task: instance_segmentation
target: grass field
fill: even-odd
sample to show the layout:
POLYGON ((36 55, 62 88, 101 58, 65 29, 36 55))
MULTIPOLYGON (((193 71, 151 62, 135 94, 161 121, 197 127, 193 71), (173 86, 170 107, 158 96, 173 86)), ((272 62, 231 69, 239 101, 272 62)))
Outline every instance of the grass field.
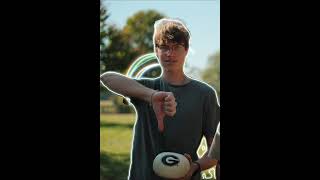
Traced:
MULTIPOLYGON (((100 117, 100 180, 126 180, 127 178, 130 160, 130 154, 132 138, 133 127, 135 120, 135 114, 101 114, 100 117)), ((213 169, 209 171, 211 172, 207 171, 202 175, 207 177, 207 178, 212 177, 213 169)), ((201 154, 207 149, 199 148, 201 154)))

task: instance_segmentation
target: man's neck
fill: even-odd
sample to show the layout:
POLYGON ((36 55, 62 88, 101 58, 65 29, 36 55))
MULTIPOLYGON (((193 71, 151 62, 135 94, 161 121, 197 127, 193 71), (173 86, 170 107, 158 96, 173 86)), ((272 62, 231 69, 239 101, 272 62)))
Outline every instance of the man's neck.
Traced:
POLYGON ((183 73, 185 72, 163 72, 162 77, 164 80, 170 84, 175 85, 182 85, 186 84, 191 80, 183 73))

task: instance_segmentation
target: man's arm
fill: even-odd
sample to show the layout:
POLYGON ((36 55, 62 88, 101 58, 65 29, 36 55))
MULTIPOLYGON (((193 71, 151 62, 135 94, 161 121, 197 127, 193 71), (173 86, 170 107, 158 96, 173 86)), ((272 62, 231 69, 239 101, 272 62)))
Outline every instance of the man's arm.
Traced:
POLYGON ((214 137, 212 141, 208 140, 213 143, 209 144, 211 145, 208 144, 209 149, 204 156, 200 159, 198 161, 201 166, 201 170, 205 170, 210 168, 216 165, 218 161, 219 159, 220 161, 220 122, 217 127, 217 129, 214 137))
MULTIPOLYGON (((217 160, 209 158, 208 154, 208 150, 201 158, 194 162, 189 154, 184 154, 187 159, 189 160, 190 164, 190 168, 188 172, 184 177, 177 180, 183 180, 187 179, 189 180, 196 172, 200 172, 204 170, 208 169, 216 165, 217 164, 217 160)), ((206 135, 207 147, 210 147, 213 139, 211 136, 211 138, 207 136, 206 135)))
POLYGON ((196 172, 200 172, 207 169, 214 167, 214 166, 218 164, 216 163, 219 162, 215 159, 213 159, 208 156, 208 152, 206 152, 201 158, 196 161, 192 161, 192 159, 190 155, 189 154, 185 154, 190 163, 190 169, 186 175, 186 176, 180 179, 177 180, 180 180, 191 179, 191 178, 196 172))
POLYGON ((112 72, 108 72, 103 74, 100 76, 100 79, 104 86, 105 86, 110 90, 118 94, 128 97, 134 97, 149 103, 151 102, 151 95, 157 91, 154 90, 146 87, 142 85, 134 80, 127 77, 118 73, 112 72))
POLYGON ((134 80, 127 77, 123 75, 113 72, 108 72, 101 75, 100 79, 104 86, 105 86, 112 91, 116 93, 124 96, 133 97, 142 100, 151 104, 156 116, 158 123, 158 127, 159 131, 164 131, 164 125, 163 120, 165 115, 173 117, 176 112, 176 108, 177 102, 176 104, 175 98, 172 92, 167 92, 157 91, 144 86, 134 80))
MULTIPOLYGON (((211 146, 213 139, 213 137, 210 137, 206 136, 207 146, 208 150, 201 158, 196 161, 200 166, 200 171, 202 171, 210 168, 216 165, 217 164, 217 160, 215 159, 209 158, 208 153, 209 153, 209 149, 211 146)), ((197 164, 193 162, 193 165, 192 166, 196 167, 195 165, 199 166, 197 164)))
POLYGON ((213 139, 207 138, 207 142, 213 142, 209 144, 208 145, 209 149, 204 156, 200 159, 198 161, 201 166, 201 170, 205 170, 210 168, 216 165, 218 161, 219 159, 220 161, 220 122, 217 127, 215 135, 213 139))
POLYGON ((209 147, 209 149, 201 158, 196 161, 192 161, 191 156, 187 154, 184 155, 189 159, 190 163, 190 169, 186 176, 183 178, 188 179, 190 179, 193 174, 197 171, 202 171, 213 167, 217 165, 218 161, 219 159, 220 161, 220 124, 219 122, 214 138, 206 136, 207 143, 207 147, 209 147))

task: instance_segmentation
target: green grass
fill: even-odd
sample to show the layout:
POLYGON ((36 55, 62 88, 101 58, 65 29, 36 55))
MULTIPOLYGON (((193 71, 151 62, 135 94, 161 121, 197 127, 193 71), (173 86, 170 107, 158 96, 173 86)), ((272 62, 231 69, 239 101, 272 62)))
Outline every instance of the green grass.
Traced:
POLYGON ((135 114, 114 114, 110 115, 101 115, 100 118, 100 180, 126 180, 129 168, 130 159, 130 155, 132 136, 132 128, 135 121, 135 114))
MULTIPOLYGON (((131 114, 101 114, 100 117, 100 180, 126 180, 127 178, 129 168, 130 158, 131 144, 132 140, 133 126, 136 119, 135 113, 131 114)), ((206 171, 206 178, 211 177, 209 171, 206 171)), ((199 148, 199 154, 202 154, 205 149, 199 148)), ((211 169, 210 172, 213 173, 213 169, 211 169)), ((201 142, 204 144, 204 141, 201 142)))
POLYGON ((123 154, 130 153, 132 137, 132 130, 135 120, 135 114, 113 114, 111 115, 101 115, 100 120, 100 151, 108 153, 123 154))

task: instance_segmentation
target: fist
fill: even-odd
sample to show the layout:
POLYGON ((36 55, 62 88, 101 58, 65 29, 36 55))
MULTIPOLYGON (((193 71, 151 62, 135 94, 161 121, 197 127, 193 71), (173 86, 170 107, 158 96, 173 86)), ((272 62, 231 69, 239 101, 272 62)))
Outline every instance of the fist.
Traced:
POLYGON ((166 115, 172 117, 174 116, 176 112, 176 108, 177 104, 175 100, 175 98, 172 92, 166 92, 161 91, 154 93, 152 97, 152 106, 157 118, 158 126, 159 131, 162 132, 164 129, 164 125, 163 120, 165 116, 166 115))

